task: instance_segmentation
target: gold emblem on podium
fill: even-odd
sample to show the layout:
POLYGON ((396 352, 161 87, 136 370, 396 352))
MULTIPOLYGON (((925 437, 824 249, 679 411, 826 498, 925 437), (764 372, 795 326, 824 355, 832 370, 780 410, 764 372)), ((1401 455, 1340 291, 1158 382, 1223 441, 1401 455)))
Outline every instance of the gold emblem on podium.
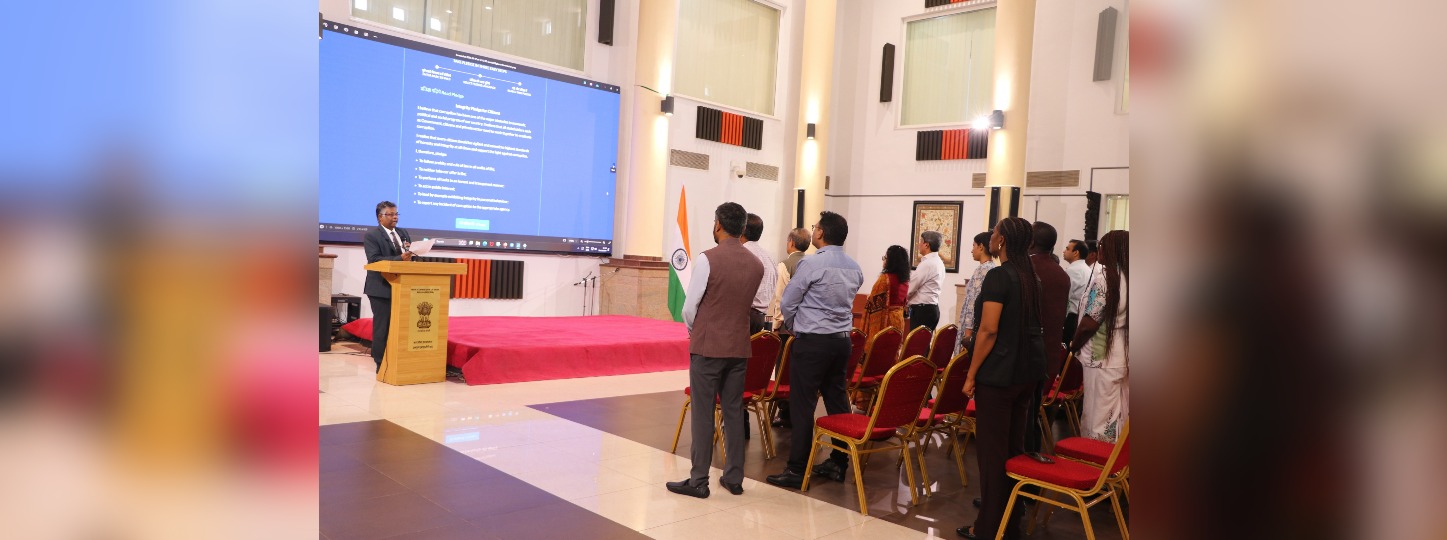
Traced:
POLYGON ((430 302, 421 302, 416 305, 416 307, 419 319, 416 324, 417 328, 423 330, 430 329, 432 325, 432 321, 429 319, 434 307, 430 302))

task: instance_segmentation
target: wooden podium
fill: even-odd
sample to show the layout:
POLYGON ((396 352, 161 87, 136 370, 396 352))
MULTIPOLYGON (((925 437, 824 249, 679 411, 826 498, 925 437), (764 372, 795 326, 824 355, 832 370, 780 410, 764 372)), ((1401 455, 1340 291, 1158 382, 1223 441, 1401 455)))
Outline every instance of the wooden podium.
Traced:
POLYGON ((384 358, 376 380, 393 385, 405 385, 445 381, 446 369, 448 315, 451 276, 465 273, 466 265, 459 263, 418 262, 410 261, 380 261, 364 266, 368 270, 380 272, 392 286, 391 319, 384 358))

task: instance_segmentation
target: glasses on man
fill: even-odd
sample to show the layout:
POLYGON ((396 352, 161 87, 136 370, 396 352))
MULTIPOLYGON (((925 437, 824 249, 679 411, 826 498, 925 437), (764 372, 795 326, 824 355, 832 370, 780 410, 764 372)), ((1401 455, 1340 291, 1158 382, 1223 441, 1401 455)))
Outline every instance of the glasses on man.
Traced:
POLYGON ((387 217, 400 217, 400 213, 396 213, 395 212, 391 213, 386 213, 382 214, 382 216, 387 217))

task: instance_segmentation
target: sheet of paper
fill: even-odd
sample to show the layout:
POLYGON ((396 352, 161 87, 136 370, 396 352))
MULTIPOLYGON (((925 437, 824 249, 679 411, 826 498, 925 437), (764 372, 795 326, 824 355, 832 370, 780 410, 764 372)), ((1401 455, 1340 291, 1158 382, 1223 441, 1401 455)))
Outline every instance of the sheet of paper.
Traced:
POLYGON ((434 239, 427 239, 411 243, 410 246, 409 251, 416 255, 426 255, 432 248, 437 240, 434 239))

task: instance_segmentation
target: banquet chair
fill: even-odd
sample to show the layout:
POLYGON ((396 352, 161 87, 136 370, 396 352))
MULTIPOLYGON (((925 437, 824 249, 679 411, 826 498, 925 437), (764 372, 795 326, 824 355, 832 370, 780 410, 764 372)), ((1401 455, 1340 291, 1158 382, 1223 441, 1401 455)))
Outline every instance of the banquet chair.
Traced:
MULTIPOLYGON (((771 459, 776 456, 773 434, 770 424, 775 415, 778 401, 789 399, 788 360, 793 340, 793 336, 788 336, 781 348, 775 345, 773 358, 778 360, 776 368, 772 360, 766 367, 770 368, 762 375, 764 384, 755 391, 751 377, 758 377, 754 360, 767 351, 760 351, 755 346, 755 355, 750 360, 748 375, 746 379, 746 391, 753 394, 752 399, 746 399, 745 403, 747 408, 754 413, 759 422, 763 440, 765 459, 771 459)), ((784 339, 776 335, 774 339, 784 339)))
POLYGON ((929 436, 938 433, 944 433, 951 442, 950 451, 954 457, 963 487, 968 485, 964 462, 965 445, 957 442, 966 423, 973 430, 973 416, 965 417, 966 409, 972 402, 962 391, 970 366, 970 356, 965 351, 948 361, 942 376, 937 378, 936 397, 928 402, 921 411, 915 423, 920 443, 919 464, 923 491, 928 497, 930 482, 924 458, 929 436))
POLYGON ((850 333, 851 351, 846 367, 845 371, 847 379, 846 384, 847 387, 852 387, 852 380, 858 366, 866 353, 868 337, 859 328, 853 328, 850 333))
POLYGON ((946 366, 954 355, 954 349, 958 336, 958 326, 952 323, 936 330, 933 334, 929 352, 927 358, 943 372, 946 366))
MULTIPOLYGON (((869 415, 850 413, 829 415, 816 419, 813 442, 807 463, 813 463, 821 446, 848 453, 852 461, 852 467, 861 514, 868 515, 860 465, 861 456, 896 449, 903 453, 912 506, 918 502, 915 486, 914 469, 908 445, 918 440, 914 422, 918 417, 936 373, 935 366, 922 356, 914 356, 892 366, 883 376, 879 386, 878 402, 869 415), (898 443, 878 446, 871 444, 895 439, 898 443), (846 445, 841 447, 834 443, 836 438, 846 445)), ((807 467, 800 491, 808 491, 814 467, 807 467)))
MULTIPOLYGON (((751 355, 747 360, 743 396, 745 412, 753 411, 760 425, 761 443, 764 447, 766 459, 772 457, 772 434, 769 430, 768 420, 760 413, 761 409, 751 406, 755 396, 761 395, 766 391, 780 347, 780 341, 777 335, 769 331, 762 331, 750 337, 751 355)), ((686 398, 682 408, 671 451, 676 453, 681 431, 690 408, 692 399, 691 387, 686 387, 684 391, 686 398)), ((715 396, 715 443, 721 439, 722 428, 719 399, 715 396)))
POLYGON ((897 363, 902 337, 897 329, 890 327, 881 330, 871 337, 864 348, 865 354, 859 365, 850 378, 848 392, 851 398, 851 403, 861 402, 865 405, 861 409, 867 412, 870 401, 863 399, 867 396, 872 397, 886 372, 897 363))
POLYGON ((933 333, 931 329, 921 326, 910 331, 905 338, 905 342, 895 362, 914 356, 922 356, 929 358, 931 343, 931 339, 933 333))
POLYGON ((1083 396, 1083 378, 1082 367, 1073 354, 1069 354, 1062 365, 1061 372, 1043 393, 1038 422, 1046 441, 1054 447, 1053 418, 1063 411, 1067 422, 1075 435, 1080 435, 1079 403, 1083 396))
MULTIPOLYGON (((1009 516, 1018 498, 1023 497, 1035 500, 1037 509, 1043 503, 1077 512, 1082 518, 1086 538, 1091 540, 1095 538, 1088 512, 1089 508, 1107 499, 1111 502, 1123 540, 1129 540, 1129 533, 1119 499, 1119 485, 1111 480, 1111 476, 1124 474, 1129 465, 1129 421, 1122 428, 1120 436, 1103 464, 1098 468, 1075 461, 1062 458, 1050 463, 1042 463, 1026 455, 1020 455, 1009 459, 1006 464, 1007 476, 1017 481, 1008 500, 1004 515, 1009 516), (1048 496, 1051 492, 1069 497, 1064 503, 1048 496), (1023 490, 1029 486, 1039 487, 1041 494, 1036 494, 1023 490)), ((1006 528, 1002 527, 997 531, 996 540, 1002 539, 1006 528)))

